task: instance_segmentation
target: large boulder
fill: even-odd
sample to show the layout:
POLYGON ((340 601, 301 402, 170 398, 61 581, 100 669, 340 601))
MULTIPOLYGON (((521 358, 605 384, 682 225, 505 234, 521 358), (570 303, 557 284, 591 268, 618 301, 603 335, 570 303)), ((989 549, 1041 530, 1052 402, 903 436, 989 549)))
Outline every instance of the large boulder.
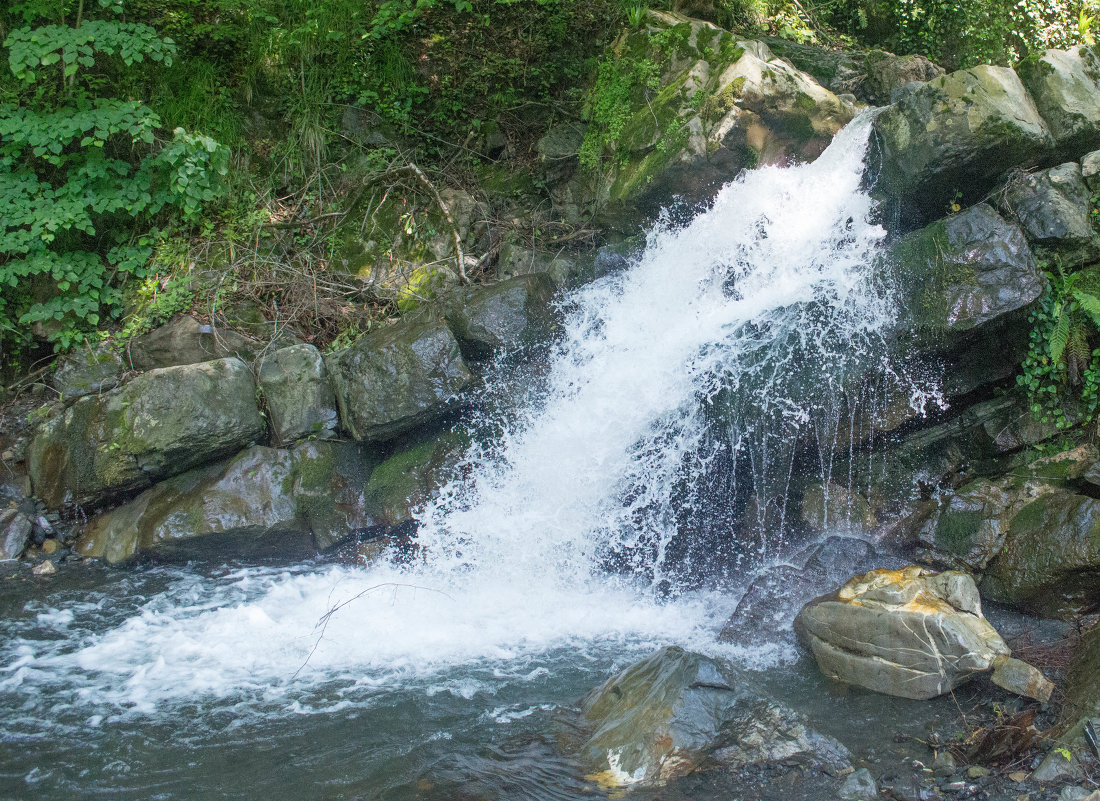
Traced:
POLYGON ((1073 269, 1100 260, 1100 238, 1093 229, 1090 218, 1090 193, 1083 179, 1081 166, 1074 162, 1069 162, 1043 171, 1017 174, 1009 181, 1000 194, 1000 204, 1007 214, 1016 220, 1039 257, 1058 263, 1065 269, 1073 269))
POLYGON ((364 335, 349 347, 326 356, 325 362, 335 390, 342 426, 351 436, 360 441, 386 441, 411 430, 445 413, 473 378, 463 359, 458 342, 447 326, 440 322, 430 320, 423 322, 400 321, 364 335))
POLYGON ((924 700, 948 692, 969 679, 972 674, 992 669, 997 659, 1010 653, 1002 638, 983 616, 977 587, 968 575, 957 572, 932 573, 916 566, 898 570, 874 570, 855 577, 834 593, 806 604, 795 620, 796 628, 813 652, 821 671, 831 678, 891 695, 924 700))
POLYGON ((53 509, 69 503, 94 504, 148 487, 154 482, 235 452, 264 436, 264 422, 257 407, 255 385, 249 368, 236 357, 149 371, 122 387, 100 396, 83 398, 39 428, 28 450, 27 463, 35 494, 53 509))
POLYGON ((1049 50, 1037 58, 1027 58, 1017 66, 1018 74, 1034 100, 1039 113, 1049 126, 1055 142, 1064 157, 1074 158, 1100 145, 1100 59, 1091 48, 1079 46, 1065 50, 1049 50))
POLYGON ((1056 487, 1049 487, 1014 513, 1009 521, 1003 547, 987 568, 982 581, 982 592, 989 599, 1015 606, 1038 615, 1066 618, 1100 609, 1100 500, 1056 487))
POLYGON ((959 191, 967 201, 980 199, 1004 171, 1014 166, 1030 166, 1050 157, 1054 145, 1050 131, 1016 73, 1011 68, 982 65, 937 78, 899 99, 877 117, 874 124, 882 146, 880 184, 890 196, 915 209, 926 218, 939 216, 959 191))
POLYGON ((649 11, 642 27, 626 32, 610 47, 597 88, 622 95, 594 101, 614 104, 607 119, 594 119, 586 129, 585 155, 604 158, 595 199, 608 210, 639 202, 645 209, 657 209, 678 197, 690 202, 704 200, 743 168, 817 157, 839 129, 855 115, 853 107, 775 54, 763 42, 743 40, 712 24, 671 12, 649 11), (654 80, 638 80, 638 71, 652 71, 654 80), (597 143, 603 146, 599 154, 589 151, 597 143))
POLYGON ((606 789, 659 784, 692 772, 709 760, 736 768, 759 763, 793 759, 812 761, 836 769, 846 766, 848 754, 838 742, 809 730, 797 715, 768 699, 732 666, 677 647, 667 647, 620 672, 581 701, 580 727, 586 738, 579 748, 582 761, 591 772, 590 777, 606 789))
POLYGON ((303 556, 332 545, 367 524, 363 489, 373 461, 357 444, 326 441, 302 443, 289 451, 256 445, 228 460, 199 468, 161 482, 129 503, 94 518, 78 541, 76 550, 86 556, 119 563, 145 551, 186 558, 211 554, 221 558, 264 555, 303 556))
POLYGON ((321 353, 313 345, 299 344, 277 350, 261 359, 257 372, 257 383, 263 395, 274 444, 286 444, 307 436, 330 436, 338 424, 335 394, 328 380, 321 353))
POLYGON ((234 331, 200 323, 190 315, 182 315, 157 328, 130 341, 122 355, 127 367, 142 371, 173 366, 186 365, 235 356, 249 363, 261 349, 260 343, 234 331))
POLYGON ((487 358, 498 352, 515 350, 533 345, 545 339, 554 325, 555 317, 551 304, 555 289, 554 283, 545 272, 519 276, 465 293, 459 293, 447 314, 446 318, 466 357, 472 360, 487 358))

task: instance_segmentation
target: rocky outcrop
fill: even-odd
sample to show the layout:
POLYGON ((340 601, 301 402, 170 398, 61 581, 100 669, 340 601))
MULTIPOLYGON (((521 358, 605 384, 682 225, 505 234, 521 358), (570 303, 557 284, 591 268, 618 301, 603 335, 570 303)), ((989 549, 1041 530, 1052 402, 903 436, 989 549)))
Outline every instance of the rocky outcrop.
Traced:
POLYGON ((410 322, 403 320, 364 335, 349 347, 326 356, 325 363, 335 390, 342 426, 355 439, 366 442, 386 441, 411 430, 445 413, 473 378, 463 359, 458 342, 445 324, 436 321, 410 322))
POLYGON ((330 436, 339 423, 335 396, 328 379, 320 352, 312 345, 300 344, 277 350, 260 360, 257 372, 257 383, 265 403, 273 444, 286 444, 307 436, 330 436))
POLYGON ((1047 123, 1057 146, 1065 158, 1073 158, 1100 145, 1100 59, 1091 48, 1079 46, 1065 50, 1049 50, 1040 57, 1024 59, 1017 67, 1020 78, 1034 99, 1038 112, 1047 123))
POLYGON ((1100 237, 1093 229, 1090 217, 1090 192, 1084 182, 1080 165, 1073 161, 1046 170, 1015 175, 999 194, 1000 205, 1010 217, 1017 221, 1038 257, 1048 260, 1052 268, 1058 265, 1067 270, 1072 270, 1100 259, 1100 237))
POLYGON ((127 367, 142 371, 167 367, 192 364, 230 357, 238 357, 247 364, 260 352, 261 344, 230 329, 216 329, 210 325, 200 323, 192 316, 184 315, 130 341, 123 355, 123 360, 127 367))
MULTIPOLYGON (((978 673, 998 667, 1011 653, 1000 636, 983 616, 977 587, 970 575, 952 571, 936 574, 914 566, 899 570, 874 570, 855 577, 833 594, 806 604, 795 621, 796 628, 812 651, 822 672, 831 678, 887 694, 916 699, 927 699, 946 693, 978 673)), ((997 679, 1019 691, 1033 690, 1037 696, 1050 697, 1050 682, 1021 680, 1021 672, 1011 665, 1001 668, 997 679)))
POLYGON ((769 700, 732 666, 677 647, 666 647, 616 675, 581 701, 580 727, 586 738, 579 749, 582 761, 591 772, 589 777, 605 789, 653 785, 688 774, 709 761, 735 768, 759 763, 789 760, 813 762, 835 771, 847 765, 849 755, 842 745, 807 728, 796 714, 769 700))
POLYGON ((484 359, 498 352, 521 349, 545 340, 554 325, 555 315, 550 305, 555 290, 554 283, 545 272, 519 276, 465 293, 458 293, 448 311, 446 319, 462 350, 464 357, 473 360, 484 359))
POLYGON ((128 503, 94 519, 77 542, 77 549, 82 555, 119 563, 145 551, 180 558, 215 555, 219 558, 279 555, 283 557, 309 555, 329 546, 369 523, 363 486, 373 464, 373 459, 354 443, 328 442, 305 442, 288 451, 256 445, 228 460, 199 468, 159 483, 128 503))
POLYGON ((939 216, 959 191, 968 202, 982 198, 1002 173, 1014 166, 1031 166, 1050 156, 1054 147, 1050 130, 1015 72, 1011 68, 982 65, 935 79, 903 97, 876 118, 875 125, 882 147, 880 183, 888 195, 916 208, 925 218, 939 216))
POLYGON ((27 463, 35 494, 53 509, 69 503, 92 505, 149 487, 154 482, 235 452, 264 436, 264 423, 257 407, 255 386, 250 370, 237 358, 226 359, 149 371, 120 388, 96 397, 84 397, 39 428, 28 450, 27 463))

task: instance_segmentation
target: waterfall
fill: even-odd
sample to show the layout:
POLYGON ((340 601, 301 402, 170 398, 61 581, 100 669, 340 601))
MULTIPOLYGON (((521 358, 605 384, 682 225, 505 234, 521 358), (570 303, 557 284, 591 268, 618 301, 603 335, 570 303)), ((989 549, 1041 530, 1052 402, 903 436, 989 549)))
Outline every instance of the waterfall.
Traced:
MULTIPOLYGON (((669 642, 706 648, 729 610, 730 598, 720 592, 678 591, 682 578, 728 556, 753 562, 778 554, 788 529, 787 490, 797 449, 815 441, 826 454, 852 419, 847 398, 862 391, 860 380, 883 359, 883 338, 895 316, 890 292, 873 273, 885 232, 876 222, 862 167, 872 119, 865 114, 849 125, 814 163, 746 171, 721 190, 712 205, 682 227, 661 223, 650 232, 644 254, 625 272, 598 280, 570 295, 562 335, 529 402, 510 416, 492 445, 470 450, 462 474, 419 514, 419 554, 414 564, 376 564, 368 569, 308 564, 292 569, 228 569, 205 574, 167 569, 135 575, 123 601, 80 593, 6 633, 0 691, 97 711, 89 717, 151 713, 197 699, 219 699, 240 716, 248 709, 328 710, 364 702, 389 686, 474 695, 506 677, 537 681, 558 652, 572 660, 618 659, 669 642), (707 530, 707 547, 690 546, 694 529, 707 530)), ((831 463, 826 457, 818 468, 827 482, 831 463)))

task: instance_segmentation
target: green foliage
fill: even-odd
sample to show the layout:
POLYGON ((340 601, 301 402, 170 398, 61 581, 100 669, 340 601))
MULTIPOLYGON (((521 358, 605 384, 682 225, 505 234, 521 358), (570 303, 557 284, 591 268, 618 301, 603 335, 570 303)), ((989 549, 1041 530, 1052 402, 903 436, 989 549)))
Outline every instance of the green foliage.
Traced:
POLYGON ((1067 275, 1060 270, 1057 275, 1048 273, 1050 284, 1040 301, 1039 307, 1029 318, 1033 326, 1029 336, 1029 348, 1017 381, 1026 393, 1035 420, 1055 423, 1058 428, 1092 420, 1100 409, 1100 349, 1091 349, 1090 344, 1100 330, 1100 297, 1075 286, 1079 275, 1067 275))
POLYGON ((194 221, 219 190, 219 177, 226 172, 226 153, 214 140, 176 128, 170 139, 158 141, 161 119, 142 102, 96 95, 101 72, 124 69, 144 60, 169 63, 175 46, 145 25, 111 20, 79 20, 76 24, 18 28, 5 41, 11 73, 26 90, 25 103, 0 103, 0 330, 6 338, 17 338, 29 324, 41 323, 58 349, 66 349, 90 327, 121 313, 121 285, 129 277, 145 277, 159 223, 175 220, 194 221), (38 91, 43 83, 54 84, 54 91, 38 91))

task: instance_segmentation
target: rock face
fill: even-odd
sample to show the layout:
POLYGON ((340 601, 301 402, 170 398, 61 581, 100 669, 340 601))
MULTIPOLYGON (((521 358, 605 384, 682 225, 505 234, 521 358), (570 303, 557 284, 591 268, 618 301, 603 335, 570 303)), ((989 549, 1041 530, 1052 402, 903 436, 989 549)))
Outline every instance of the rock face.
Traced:
POLYGON ((972 674, 991 669, 998 657, 1009 656, 1009 649, 982 614, 977 588, 970 576, 955 571, 936 574, 915 566, 901 570, 876 570, 854 577, 837 592, 808 603, 796 618, 796 628, 814 653, 822 673, 832 678, 887 694, 916 699, 925 699, 944 694, 968 679, 972 674))
POLYGON ((39 428, 27 452, 28 469, 36 495, 54 509, 67 503, 93 504, 147 487, 154 482, 232 453, 264 436, 264 422, 257 409, 255 387, 250 370, 237 358, 224 359, 151 371, 102 396, 83 398, 39 428))
POLYGON ((354 438, 361 441, 384 441, 406 432, 444 413, 464 388, 471 382, 472 376, 462 358, 458 342, 446 326, 434 321, 411 323, 403 321, 364 335, 350 347, 327 356, 325 362, 335 390, 343 428, 354 438))
POLYGON ((373 463, 355 443, 307 442, 287 451, 257 445, 228 460, 193 470, 158 484, 130 502, 93 520, 76 545, 80 554, 119 563, 147 550, 178 557, 278 555, 284 557, 311 554, 332 544, 367 524, 363 485, 373 463))
POLYGON ((374 525, 395 526, 411 520, 415 510, 429 500, 451 478, 457 475, 457 457, 469 441, 463 434, 445 433, 402 450, 379 464, 371 474, 366 487, 367 507, 374 525))
POLYGON ((1068 779, 1079 780, 1100 770, 1100 755, 1096 752, 1100 741, 1100 627, 1094 625, 1082 638, 1066 678, 1066 688, 1060 723, 1065 730, 1055 745, 1034 773, 1033 778, 1043 782, 1068 779), (1069 753, 1068 760, 1062 750, 1069 753))
POLYGON ((762 697, 733 667, 676 647, 666 647, 615 676, 581 701, 581 727, 588 735, 580 750, 583 762, 593 771, 590 777, 606 789, 656 784, 691 773, 709 759, 735 768, 762 762, 800 758, 825 764, 836 769, 847 763, 847 752, 839 743, 807 729, 794 713, 762 697))
POLYGON ((535 344, 548 336, 554 322, 554 315, 550 305, 554 292, 554 283, 545 272, 520 276, 466 293, 459 294, 457 301, 448 312, 447 321, 459 342, 465 357, 472 360, 486 358, 499 351, 512 350, 535 344))
POLYGON ((1090 193, 1084 182, 1081 169, 1077 163, 1069 162, 1056 167, 1034 173, 1019 175, 1010 180, 1003 192, 1001 203, 1006 212, 1017 221, 1039 257, 1052 261, 1059 260, 1063 268, 1070 270, 1100 259, 1100 238, 1093 230, 1090 219, 1090 193))
POLYGON ((876 118, 875 127, 882 145, 881 182, 891 196, 916 205, 924 216, 940 216, 958 189, 968 201, 980 198, 1007 168, 1034 164, 1053 151, 1053 138, 1031 97, 1012 68, 982 65, 934 79, 900 99, 876 118))
POLYGON ((1079 46, 1066 50, 1049 50, 1038 59, 1025 59, 1017 67, 1021 79, 1033 98, 1040 114, 1048 124, 1057 145, 1065 157, 1072 158, 1100 145, 1100 60, 1090 48, 1079 46))
POLYGON ((246 362, 252 361, 261 345, 253 340, 229 329, 216 329, 209 325, 201 324, 192 317, 184 315, 134 339, 123 355, 123 360, 127 367, 143 371, 173 366, 192 364, 235 356, 246 362))
MULTIPOLYGON (((982 581, 982 592, 989 599, 1013 605, 1035 614, 1053 617, 1067 617, 1100 609, 1100 501, 1056 487, 1049 487, 1013 513, 1009 520, 1003 548, 989 564, 982 581)), ((1028 501, 1028 496, 1023 494, 1021 500, 1028 501)))
POLYGON ((335 395, 329 383, 321 353, 312 345, 302 344, 280 349, 262 359, 257 370, 257 381, 266 403, 272 439, 275 444, 286 444, 306 436, 329 436, 335 430, 338 420, 335 395))

